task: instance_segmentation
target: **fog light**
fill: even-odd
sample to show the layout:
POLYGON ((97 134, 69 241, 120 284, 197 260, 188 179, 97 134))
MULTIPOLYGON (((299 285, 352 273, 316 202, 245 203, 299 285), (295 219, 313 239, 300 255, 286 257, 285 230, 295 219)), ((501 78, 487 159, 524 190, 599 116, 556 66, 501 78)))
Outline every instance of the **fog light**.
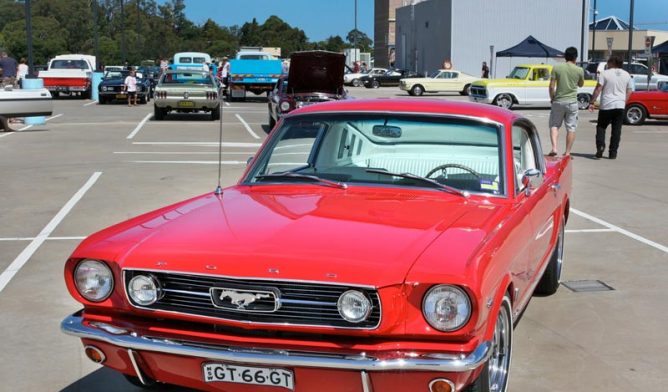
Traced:
POLYGON ((102 351, 98 348, 94 346, 84 346, 84 351, 88 358, 92 361, 99 364, 105 361, 106 357, 102 351))
POLYGON ((453 383, 449 380, 440 378, 441 379, 435 379, 430 382, 429 387, 430 392, 453 392, 455 391, 455 387, 453 383))

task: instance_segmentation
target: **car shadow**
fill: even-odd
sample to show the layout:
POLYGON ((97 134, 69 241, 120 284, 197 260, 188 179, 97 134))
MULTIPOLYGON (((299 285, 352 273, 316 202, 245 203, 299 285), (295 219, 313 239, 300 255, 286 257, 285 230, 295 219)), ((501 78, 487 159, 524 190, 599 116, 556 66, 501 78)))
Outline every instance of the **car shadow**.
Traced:
POLYGON ((571 156, 574 157, 586 158, 589 159, 594 160, 598 160, 595 156, 595 154, 593 153, 589 154, 585 153, 575 153, 571 152, 571 156))
MULTIPOLYGON (((105 367, 103 367, 91 373, 63 388, 60 392, 86 392, 90 391, 103 392, 115 392, 119 391, 130 392, 139 392, 145 390, 135 386, 128 382, 121 373, 115 371, 105 367)), ((196 390, 174 386, 169 386, 165 385, 158 390, 165 392, 194 392, 196 390)))
MULTIPOLYGON (((215 122, 211 118, 211 114, 207 113, 170 113, 165 115, 164 121, 185 121, 208 122, 215 122)), ((154 116, 149 121, 163 122, 156 120, 154 116)))

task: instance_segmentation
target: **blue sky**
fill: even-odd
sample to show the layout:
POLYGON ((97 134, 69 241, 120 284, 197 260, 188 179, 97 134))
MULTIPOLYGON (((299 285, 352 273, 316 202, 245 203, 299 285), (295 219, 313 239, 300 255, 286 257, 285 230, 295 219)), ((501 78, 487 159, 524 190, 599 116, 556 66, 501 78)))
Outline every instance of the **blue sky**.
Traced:
MULTIPOLYGON (((209 18, 224 26, 241 25, 254 17, 261 23, 270 16, 275 14, 293 26, 301 28, 312 41, 322 40, 331 35, 339 35, 343 37, 354 27, 354 8, 355 0, 186 0, 186 14, 194 23, 201 24, 209 18)), ((668 30, 668 0, 635 0, 635 10, 634 23, 660 23, 648 25, 637 25, 636 28, 647 29, 668 30)), ((628 22, 630 0, 597 0, 598 18, 615 15, 628 22)), ((373 39, 374 7, 374 0, 358 0, 358 28, 373 39)), ((554 0, 558 1, 579 1, 577 0, 554 0)), ((590 0, 592 8, 594 0, 590 0)), ((159 0, 160 4, 166 0, 159 0)))

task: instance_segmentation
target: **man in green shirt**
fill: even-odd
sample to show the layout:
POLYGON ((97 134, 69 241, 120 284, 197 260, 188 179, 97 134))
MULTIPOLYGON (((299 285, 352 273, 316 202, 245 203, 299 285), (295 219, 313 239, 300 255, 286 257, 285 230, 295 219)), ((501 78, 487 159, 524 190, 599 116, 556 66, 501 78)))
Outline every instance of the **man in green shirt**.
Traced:
POLYGON ((578 54, 576 47, 568 47, 565 52, 565 63, 557 65, 553 68, 549 88, 549 92, 552 106, 549 119, 551 148, 549 156, 557 156, 557 141, 560 126, 564 123, 567 132, 566 141, 566 147, 564 155, 569 157, 575 138, 575 131, 577 127, 578 115, 578 110, 577 93, 578 87, 582 87, 584 83, 584 70, 575 64, 578 54))

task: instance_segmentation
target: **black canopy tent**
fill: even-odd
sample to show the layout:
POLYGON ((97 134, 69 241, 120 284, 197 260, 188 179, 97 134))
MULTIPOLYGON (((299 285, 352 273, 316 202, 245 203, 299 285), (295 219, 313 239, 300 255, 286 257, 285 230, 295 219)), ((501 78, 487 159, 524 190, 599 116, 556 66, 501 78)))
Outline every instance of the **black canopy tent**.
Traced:
POLYGON ((542 57, 547 59, 549 57, 564 57, 564 53, 547 45, 544 44, 532 36, 530 35, 518 44, 510 48, 496 53, 496 57, 522 57, 535 58, 542 57))

